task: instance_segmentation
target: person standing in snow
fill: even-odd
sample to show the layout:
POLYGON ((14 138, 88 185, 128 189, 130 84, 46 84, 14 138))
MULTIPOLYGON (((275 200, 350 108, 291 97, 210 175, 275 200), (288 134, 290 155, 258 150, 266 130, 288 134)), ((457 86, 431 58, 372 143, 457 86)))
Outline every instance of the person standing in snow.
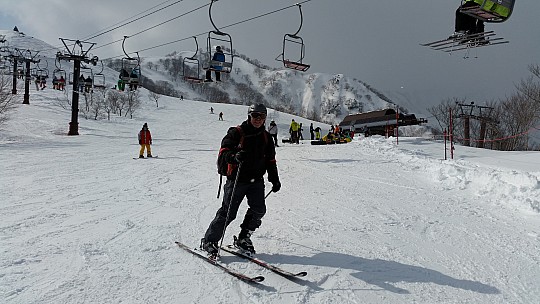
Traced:
POLYGON ((293 118, 290 126, 289 131, 291 137, 290 139, 292 144, 293 143, 299 144, 299 136, 298 134, 300 126, 299 125, 293 118))
POLYGON ((313 140, 314 140, 315 137, 313 124, 312 122, 310 125, 310 139, 313 140))
POLYGON ((315 134, 315 139, 317 140, 321 140, 321 129, 320 127, 316 127, 314 130, 315 134))
POLYGON ((220 111, 218 120, 223 121, 223 112, 221 112, 220 111))
POLYGON ((144 158, 144 153, 146 147, 147 157, 152 157, 151 150, 152 139, 150 131, 149 131, 147 123, 144 123, 144 124, 142 128, 138 134, 138 140, 141 147, 140 149, 139 158, 144 158))
POLYGON ((248 209, 240 226, 241 230, 237 238, 235 237, 234 245, 248 252, 255 253, 254 247, 250 238, 254 230, 260 227, 262 219, 266 212, 264 174, 268 171, 268 179, 272 184, 272 192, 278 192, 281 187, 275 157, 275 149, 272 141, 264 125, 267 113, 266 107, 262 104, 256 104, 249 107, 247 120, 237 127, 231 127, 222 140, 218 158, 218 164, 225 164, 228 168, 227 180, 224 187, 224 195, 222 204, 201 240, 201 249, 206 251, 212 257, 217 257, 219 250, 219 242, 222 237, 227 226, 235 219, 242 200, 247 197, 248 209))
POLYGON ((269 133, 272 137, 273 138, 275 147, 279 147, 278 142, 277 136, 278 132, 278 128, 274 120, 272 120, 268 128, 268 131, 269 133))

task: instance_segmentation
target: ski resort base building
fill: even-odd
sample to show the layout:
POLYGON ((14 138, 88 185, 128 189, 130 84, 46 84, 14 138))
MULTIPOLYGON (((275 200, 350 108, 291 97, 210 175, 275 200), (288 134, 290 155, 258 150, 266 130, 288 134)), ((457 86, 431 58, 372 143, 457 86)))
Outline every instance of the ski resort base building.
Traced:
POLYGON ((393 136, 396 126, 402 126, 419 125, 423 123, 427 123, 427 119, 421 118, 417 119, 414 114, 395 113, 397 112, 393 109, 385 109, 381 110, 356 114, 352 114, 345 117, 339 125, 340 129, 344 131, 352 130, 356 133, 364 133, 366 136, 373 135, 393 136))

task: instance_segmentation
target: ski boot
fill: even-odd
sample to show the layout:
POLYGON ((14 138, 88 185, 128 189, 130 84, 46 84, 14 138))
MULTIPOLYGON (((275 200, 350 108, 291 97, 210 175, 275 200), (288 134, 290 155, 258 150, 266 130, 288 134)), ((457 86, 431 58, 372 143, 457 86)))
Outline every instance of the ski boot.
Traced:
POLYGON ((455 32, 446 39, 451 40, 459 39, 465 36, 466 34, 466 32, 464 31, 459 31, 455 32))
POLYGON ((219 250, 218 251, 218 247, 219 247, 217 242, 207 242, 203 237, 201 240, 200 249, 201 249, 207 252, 209 257, 213 259, 217 259, 219 250))
POLYGON ((255 254, 255 250, 251 240, 250 238, 252 233, 252 231, 242 229, 238 237, 234 236, 234 246, 239 249, 245 253, 249 255, 255 254))
POLYGON ((139 158, 144 158, 144 156, 143 155, 139 155, 139 158))
POLYGON ((154 157, 150 154, 147 154, 148 159, 149 158, 150 158, 154 157))

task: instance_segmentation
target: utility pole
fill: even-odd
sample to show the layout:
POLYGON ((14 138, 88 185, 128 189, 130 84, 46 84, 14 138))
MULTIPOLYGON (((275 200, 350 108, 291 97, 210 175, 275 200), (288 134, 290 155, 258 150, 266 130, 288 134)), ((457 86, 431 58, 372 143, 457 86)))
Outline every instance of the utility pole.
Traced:
POLYGON ((67 51, 64 53, 58 52, 56 56, 58 60, 73 61, 74 64, 73 77, 72 112, 68 135, 79 135, 78 130, 79 95, 79 82, 81 62, 93 64, 95 67, 99 60, 97 56, 90 58, 88 57, 88 53, 95 43, 81 41, 61 38, 59 38, 64 45, 67 51), (72 49, 67 45, 72 43, 72 49), (83 50, 86 46, 87 50, 83 50))

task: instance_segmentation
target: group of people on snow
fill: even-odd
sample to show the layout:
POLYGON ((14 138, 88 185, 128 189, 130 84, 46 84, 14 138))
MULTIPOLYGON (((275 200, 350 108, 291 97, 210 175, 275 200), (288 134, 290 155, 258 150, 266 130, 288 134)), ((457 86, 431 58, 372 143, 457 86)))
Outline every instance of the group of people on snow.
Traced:
MULTIPOLYGON (((293 118, 292 120, 289 129, 290 138, 290 142, 292 143, 299 144, 299 140, 304 140, 303 135, 303 125, 304 124, 296 122, 293 118)), ((321 128, 317 126, 318 127, 314 127, 313 123, 311 123, 309 129, 310 135, 310 139, 313 140, 320 140, 321 138, 321 128)))

